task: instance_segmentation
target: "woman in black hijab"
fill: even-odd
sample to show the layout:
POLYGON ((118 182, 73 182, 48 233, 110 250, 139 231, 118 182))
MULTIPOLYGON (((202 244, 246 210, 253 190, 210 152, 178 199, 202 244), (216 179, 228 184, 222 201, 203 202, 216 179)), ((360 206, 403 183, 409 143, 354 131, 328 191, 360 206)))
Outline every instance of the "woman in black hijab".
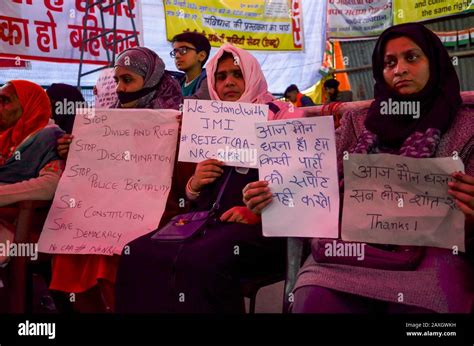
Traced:
MULTIPOLYGON (((465 166, 465 173, 456 172, 452 174, 456 181, 447 184, 446 189, 465 216, 466 253, 472 255, 474 247, 474 111, 471 105, 462 105, 458 78, 446 50, 437 36, 421 24, 410 23, 392 27, 383 32, 378 40, 373 53, 373 75, 375 79, 375 99, 368 109, 358 109, 345 114, 336 133, 336 145, 340 179, 343 179, 342 160, 345 152, 365 154, 387 153, 417 158, 451 157, 455 151, 465 166), (409 101, 415 106, 401 114, 386 105, 409 101)), ((365 260, 351 261, 350 257, 325 257, 321 255, 322 241, 317 238, 312 240, 312 254, 300 270, 294 291, 293 312, 328 313, 395 312, 444 312, 469 313, 474 305, 474 268, 464 254, 456 254, 453 250, 430 247, 410 247, 406 249, 418 255, 414 267, 396 268, 381 264, 390 257, 389 248, 378 262, 373 260, 365 247, 365 260)), ((261 181, 247 185, 243 192, 246 204, 255 214, 271 202, 271 198, 264 198, 269 191, 261 181)))
POLYGON ((76 87, 67 84, 59 83, 53 83, 46 91, 51 102, 52 112, 52 117, 57 125, 68 134, 72 133, 77 106, 84 106, 86 105, 84 97, 76 87))
POLYGON ((400 147, 407 138, 415 132, 425 133, 429 128, 439 130, 439 135, 444 134, 453 121, 462 103, 458 78, 448 54, 438 37, 423 25, 416 23, 408 23, 389 28, 380 36, 374 49, 372 60, 373 68, 373 75, 376 82, 374 89, 375 101, 371 104, 365 124, 367 129, 377 135, 380 140, 380 144, 393 148, 400 147), (407 66, 411 61, 413 65, 426 56, 429 67, 429 77, 424 87, 419 92, 416 88, 416 76, 409 66, 403 70, 390 72, 394 63, 394 56, 386 56, 385 51, 388 42, 398 38, 405 38, 411 41, 421 49, 421 51, 412 50, 406 51, 407 66), (394 101, 420 101, 420 114, 381 114, 382 104, 390 99, 394 101), (386 78, 391 78, 390 82, 386 78))

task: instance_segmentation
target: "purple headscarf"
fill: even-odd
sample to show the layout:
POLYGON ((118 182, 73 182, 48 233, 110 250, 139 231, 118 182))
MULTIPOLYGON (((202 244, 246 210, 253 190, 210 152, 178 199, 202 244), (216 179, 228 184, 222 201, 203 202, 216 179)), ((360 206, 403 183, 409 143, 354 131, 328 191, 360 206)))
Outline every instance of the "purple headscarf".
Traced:
MULTIPOLYGON (((133 108, 173 109, 178 110, 183 102, 182 92, 180 86, 171 76, 166 73, 164 63, 160 57, 153 51, 145 47, 133 47, 122 52, 117 58, 114 67, 120 66, 137 74, 144 78, 144 84, 143 89, 150 88, 150 92, 139 98, 137 105, 133 108)), ((120 107, 120 101, 115 106, 115 108, 120 107)))

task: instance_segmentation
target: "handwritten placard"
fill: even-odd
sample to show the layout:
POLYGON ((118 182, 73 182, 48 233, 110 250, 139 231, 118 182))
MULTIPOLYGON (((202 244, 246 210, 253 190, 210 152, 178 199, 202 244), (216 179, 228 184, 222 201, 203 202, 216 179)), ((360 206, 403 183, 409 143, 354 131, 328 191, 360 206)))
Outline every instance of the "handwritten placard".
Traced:
POLYGON ((70 146, 67 164, 56 192, 54 200, 39 241, 39 252, 73 254, 100 254, 107 255, 120 254, 126 243, 157 228, 163 212, 170 189, 177 142, 178 124, 176 117, 180 112, 171 110, 151 110, 145 109, 123 110, 112 109, 108 110, 95 110, 94 116, 77 114, 73 131, 74 139, 70 146))
POLYGON ((273 195, 273 201, 262 213, 263 232, 265 236, 318 237, 338 238, 339 193, 333 117, 321 117, 257 123, 256 128, 260 180, 267 180, 273 195))
POLYGON ((192 162, 199 162, 212 158, 225 161, 227 165, 241 167, 257 167, 257 153, 255 142, 254 126, 256 122, 266 121, 268 116, 268 105, 232 102, 197 100, 188 99, 184 101, 183 118, 180 142, 179 161, 192 162))
POLYGON ((95 108, 109 108, 116 104, 118 99, 117 97, 116 90, 117 84, 114 79, 114 68, 107 68, 102 71, 98 78, 96 83, 95 108))
POLYGON ((387 154, 364 155, 360 154, 350 154, 349 159, 344 161, 344 174, 345 190, 341 236, 343 240, 387 244, 429 246, 452 249, 455 245, 460 251, 464 251, 464 216, 457 207, 453 198, 448 195, 448 182, 453 181, 452 172, 464 169, 462 161, 451 158, 435 158, 427 159, 411 158, 387 154))

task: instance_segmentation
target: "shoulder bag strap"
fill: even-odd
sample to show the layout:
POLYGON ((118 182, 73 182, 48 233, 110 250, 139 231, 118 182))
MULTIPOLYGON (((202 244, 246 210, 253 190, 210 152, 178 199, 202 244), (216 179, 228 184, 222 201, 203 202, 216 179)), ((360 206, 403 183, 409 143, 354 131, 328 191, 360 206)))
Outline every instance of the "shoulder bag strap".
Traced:
POLYGON ((223 194, 230 177, 234 168, 232 167, 229 171, 226 177, 224 182, 221 187, 218 195, 211 209, 211 213, 214 212, 219 209, 219 203, 223 194))

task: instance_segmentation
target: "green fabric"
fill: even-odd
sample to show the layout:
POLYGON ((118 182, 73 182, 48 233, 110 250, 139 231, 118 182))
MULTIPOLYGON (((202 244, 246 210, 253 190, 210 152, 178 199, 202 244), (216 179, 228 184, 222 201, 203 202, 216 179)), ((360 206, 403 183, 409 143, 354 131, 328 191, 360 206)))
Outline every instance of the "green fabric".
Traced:
POLYGON ((195 78, 188 86, 185 86, 185 82, 182 83, 181 87, 182 93, 184 97, 188 96, 192 96, 193 94, 194 87, 196 84, 199 78, 195 78))

